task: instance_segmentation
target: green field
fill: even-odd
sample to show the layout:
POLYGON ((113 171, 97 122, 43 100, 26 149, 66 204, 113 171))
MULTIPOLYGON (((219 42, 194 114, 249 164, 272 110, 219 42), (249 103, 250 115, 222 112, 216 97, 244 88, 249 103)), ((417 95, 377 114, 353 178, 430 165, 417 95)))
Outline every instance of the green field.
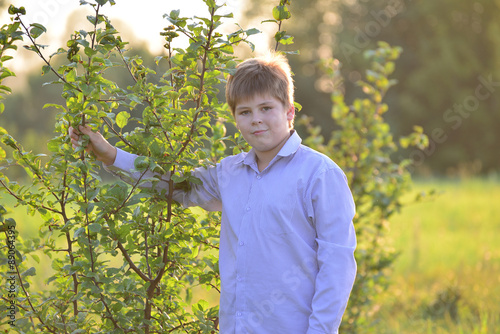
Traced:
MULTIPOLYGON (((390 285, 387 291, 379 295, 373 309, 373 317, 376 321, 375 327, 366 333, 416 334, 420 333, 481 334, 497 333, 500 326, 500 181, 496 178, 459 181, 444 180, 418 181, 405 201, 411 202, 415 194, 434 189, 438 195, 404 207, 404 211, 391 219, 390 241, 400 254, 395 263, 390 285)), ((16 208, 11 216, 16 219, 19 231, 25 239, 37 235, 38 218, 27 216, 24 208, 16 208)), ((49 274, 40 268, 37 272, 39 279, 34 285, 43 289, 43 282, 49 274)), ((40 263, 39 268, 48 267, 47 263, 40 263)), ((8 205, 10 200, 3 198, 2 203, 8 205)), ((42 258, 42 262, 49 260, 42 258)))
POLYGON ((400 253, 395 264, 390 286, 387 292, 383 293, 374 311, 379 322, 373 333, 454 333, 474 334, 498 333, 500 326, 500 184, 498 178, 459 181, 422 181, 416 183, 412 194, 435 189, 438 195, 405 207, 402 213, 392 219, 390 235, 394 246, 400 253))

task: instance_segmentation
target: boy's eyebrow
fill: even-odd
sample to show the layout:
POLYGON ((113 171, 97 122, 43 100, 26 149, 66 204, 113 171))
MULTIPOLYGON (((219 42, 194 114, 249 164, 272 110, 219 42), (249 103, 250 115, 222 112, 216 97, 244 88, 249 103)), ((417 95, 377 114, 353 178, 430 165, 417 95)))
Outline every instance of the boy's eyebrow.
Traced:
MULTIPOLYGON (((257 105, 258 107, 269 104, 273 103, 273 100, 268 100, 270 101, 265 101, 261 103, 260 103, 257 105)), ((235 110, 244 109, 249 108, 249 106, 245 105, 239 105, 241 106, 237 106, 235 110)))

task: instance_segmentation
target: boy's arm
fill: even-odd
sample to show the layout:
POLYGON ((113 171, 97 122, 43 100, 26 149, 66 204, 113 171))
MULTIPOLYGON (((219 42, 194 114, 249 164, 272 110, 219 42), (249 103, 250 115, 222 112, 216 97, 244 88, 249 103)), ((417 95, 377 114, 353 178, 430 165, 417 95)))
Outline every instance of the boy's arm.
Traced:
MULTIPOLYGON (((195 206, 199 206, 209 211, 221 211, 222 207, 218 190, 217 179, 217 171, 215 166, 208 168, 197 168, 191 173, 202 181, 202 185, 190 184, 190 191, 178 190, 174 190, 173 195, 173 199, 180 203, 185 207, 195 206)), ((124 151, 120 149, 117 149, 116 159, 112 165, 104 166, 106 170, 119 177, 124 181, 131 184, 154 177, 156 174, 151 171, 141 172, 134 171, 135 167, 134 162, 138 156, 124 151)), ((157 182, 156 189, 168 189, 169 175, 161 175, 162 182, 157 182)), ((149 182, 141 184, 141 187, 150 187, 153 185, 149 182)))
POLYGON ((356 264, 354 256, 354 251, 356 247, 356 237, 352 222, 355 212, 355 205, 344 173, 338 168, 332 168, 320 173, 311 188, 311 203, 312 217, 316 228, 318 249, 317 258, 319 269, 315 284, 315 292, 312 303, 312 313, 309 319, 309 328, 306 334, 323 334, 338 333, 338 329, 350 295, 356 274, 356 264))
MULTIPOLYGON (((109 143, 99 132, 93 132, 89 126, 80 126, 77 132, 74 128, 69 128, 69 136, 74 147, 80 145, 80 136, 83 134, 89 136, 89 140, 86 150, 94 154, 98 160, 102 162, 105 169, 130 184, 134 184, 142 180, 149 179, 158 176, 151 171, 141 172, 134 171, 135 167, 134 162, 138 156, 116 148, 109 143)), ((174 190, 173 198, 185 207, 192 206, 200 206, 209 211, 220 211, 222 208, 218 194, 217 177, 215 168, 207 168, 209 169, 198 168, 192 174, 202 180, 204 186, 192 185, 192 191, 174 190)), ((157 182, 156 189, 168 189, 169 175, 161 175, 160 180, 165 182, 157 182)), ((152 186, 151 182, 145 182, 139 186, 144 188, 152 186)))

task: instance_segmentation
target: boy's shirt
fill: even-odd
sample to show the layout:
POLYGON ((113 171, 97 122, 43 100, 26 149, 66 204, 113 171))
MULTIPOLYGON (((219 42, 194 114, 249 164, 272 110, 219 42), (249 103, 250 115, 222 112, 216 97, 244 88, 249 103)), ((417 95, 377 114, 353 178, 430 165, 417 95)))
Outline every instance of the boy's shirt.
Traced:
MULTIPOLYGON (((301 139, 295 131, 265 170, 259 173, 254 150, 225 158, 214 167, 206 169, 196 169, 194 175, 203 181, 203 186, 194 185, 189 192, 175 191, 174 198, 185 206, 200 206, 208 210, 222 211, 219 257, 219 269, 221 278, 220 314, 219 325, 221 334, 240 334, 245 333, 268 334, 298 334, 337 333, 356 274, 356 264, 353 253, 357 244, 352 222, 355 212, 355 207, 344 173, 331 159, 301 144, 301 139)), ((112 172, 133 170, 135 156, 119 150, 115 164, 106 168, 112 172)), ((137 173, 129 173, 133 180, 141 176, 137 173)))

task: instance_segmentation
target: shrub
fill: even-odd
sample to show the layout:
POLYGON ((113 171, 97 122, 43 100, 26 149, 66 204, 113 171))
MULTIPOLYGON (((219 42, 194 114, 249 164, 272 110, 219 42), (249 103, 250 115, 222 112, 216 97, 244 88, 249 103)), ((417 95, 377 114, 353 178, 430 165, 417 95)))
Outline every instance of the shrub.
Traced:
MULTIPOLYGON (((241 29, 229 35, 218 33, 223 19, 232 16, 219 14, 220 8, 213 0, 205 0, 209 14, 207 18, 187 19, 176 10, 165 16, 170 25, 164 29, 166 56, 157 57, 156 62, 167 63, 167 69, 157 82, 153 80, 154 71, 138 57, 126 57, 126 45, 102 10, 114 0, 81 1, 95 13, 87 17, 92 29, 76 31, 64 47, 46 59, 36 39, 47 30, 39 24, 24 25, 25 9, 11 6, 12 23, 2 27, 2 63, 10 59, 3 51, 15 47, 16 40, 29 40, 28 49, 38 54, 45 63, 42 70, 45 75, 52 73, 57 79, 51 83, 61 86, 65 105, 50 104, 43 107, 57 109, 54 138, 48 142, 49 155, 44 156, 25 151, 18 141, 1 128, 2 143, 12 151, 7 160, 5 150, 0 151, 3 170, 10 166, 21 166, 30 177, 29 186, 9 179, 4 171, 0 174, 0 186, 32 213, 37 212, 44 220, 38 238, 18 244, 15 273, 21 290, 16 293, 17 317, 15 331, 22 332, 69 333, 91 332, 122 333, 126 332, 143 333, 173 332, 212 333, 217 326, 218 307, 192 297, 191 289, 195 286, 218 290, 219 280, 217 253, 219 214, 213 213, 199 216, 175 203, 170 196, 140 186, 147 181, 155 185, 166 172, 172 175, 168 188, 171 195, 174 182, 200 182, 189 174, 192 168, 214 164, 225 150, 225 118, 229 115, 227 107, 218 97, 219 87, 236 65, 233 47, 259 31, 241 29), (154 171, 158 175, 131 185, 120 182, 105 185, 99 177, 99 164, 81 150, 75 153, 67 135, 69 126, 88 125, 127 150, 142 156, 134 165, 138 172, 154 171), (37 260, 36 250, 41 250, 52 259, 53 275, 48 279, 45 291, 30 290, 30 280, 36 269, 24 267, 28 255, 37 260), (129 74, 134 84, 123 88, 107 78, 107 71, 118 66, 129 74), (190 39, 187 49, 174 48, 175 42, 181 34, 190 39), (53 59, 66 57, 67 61, 57 69, 52 66, 53 59)), ((2 65, 2 79, 12 73, 2 65)))
POLYGON ((312 118, 302 117, 301 122, 306 128, 309 135, 305 140, 305 144, 328 155, 344 169, 357 207, 354 223, 358 240, 358 246, 355 254, 358 265, 357 276, 341 328, 341 333, 358 333, 361 329, 369 327, 374 321, 376 306, 376 296, 387 287, 391 266, 398 254, 390 246, 387 233, 390 217, 402 208, 402 196, 411 186, 411 176, 407 168, 410 160, 396 160, 403 155, 400 150, 413 146, 424 148, 427 144, 427 138, 417 126, 411 135, 400 139, 400 146, 395 142, 389 126, 382 116, 389 109, 382 100, 388 89, 397 83, 389 78, 395 69, 395 63, 402 50, 379 41, 379 48, 365 52, 365 57, 371 65, 366 72, 366 80, 357 82, 367 97, 355 99, 349 106, 345 101, 339 61, 331 59, 322 63, 322 70, 332 83, 333 91, 331 95, 333 106, 331 115, 332 119, 338 127, 327 142, 321 135, 321 126, 314 126, 312 118))

